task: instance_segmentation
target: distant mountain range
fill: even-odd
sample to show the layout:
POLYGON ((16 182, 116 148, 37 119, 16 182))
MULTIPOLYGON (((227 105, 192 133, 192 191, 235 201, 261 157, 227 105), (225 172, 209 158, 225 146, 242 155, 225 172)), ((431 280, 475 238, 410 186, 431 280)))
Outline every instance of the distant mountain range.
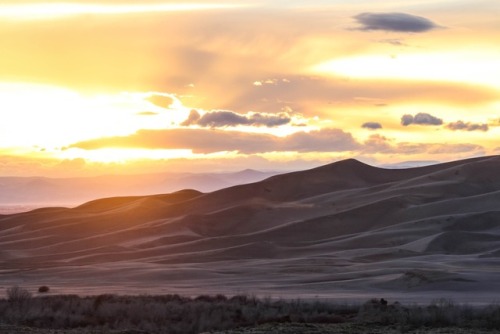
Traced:
POLYGON ((259 181, 279 173, 275 172, 264 172, 248 169, 239 172, 227 173, 173 173, 130 175, 111 175, 95 177, 67 178, 21 177, 0 177, 0 213, 8 213, 25 208, 35 208, 47 206, 75 206, 94 199, 106 197, 136 195, 148 195, 173 192, 185 189, 195 189, 202 192, 209 192, 235 185, 259 181))
POLYGON ((104 292, 135 293, 168 293, 251 292, 265 295, 380 296, 429 297, 452 296, 462 300, 499 300, 500 290, 500 156, 492 156, 408 169, 380 169, 351 159, 309 170, 273 176, 259 182, 235 186, 205 194, 194 190, 186 190, 164 195, 118 197, 92 201, 72 209, 49 208, 0 217, 0 285, 21 284, 32 286, 47 284, 54 285, 54 291, 83 293, 104 292))

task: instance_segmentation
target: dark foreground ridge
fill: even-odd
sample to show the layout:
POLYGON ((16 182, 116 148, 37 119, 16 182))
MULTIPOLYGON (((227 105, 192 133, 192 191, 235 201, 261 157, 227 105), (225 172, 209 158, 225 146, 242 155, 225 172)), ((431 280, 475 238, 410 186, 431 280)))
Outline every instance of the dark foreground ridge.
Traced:
POLYGON ((5 287, 20 284, 32 290, 43 284, 50 285, 55 293, 97 294, 102 293, 179 293, 192 295, 206 293, 236 294, 241 291, 274 296, 324 296, 349 299, 357 296, 362 299, 379 292, 426 300, 442 296, 473 302, 493 302, 500 297, 500 156, 493 156, 409 169, 380 169, 351 159, 304 171, 274 176, 260 182, 232 187, 209 193, 188 190, 162 195, 110 198, 93 201, 74 208, 47 208, 25 213, 0 217, 0 284, 5 287))

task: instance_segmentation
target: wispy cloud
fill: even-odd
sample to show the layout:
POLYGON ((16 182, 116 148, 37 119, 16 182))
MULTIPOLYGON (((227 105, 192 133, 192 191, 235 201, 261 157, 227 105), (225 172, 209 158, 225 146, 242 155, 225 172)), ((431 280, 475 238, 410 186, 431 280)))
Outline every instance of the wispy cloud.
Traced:
POLYGON ((106 4, 62 3, 6 4, 0 5, 0 19, 19 20, 32 20, 62 18, 67 16, 86 15, 90 14, 95 15, 111 15, 137 13, 171 12, 184 11, 191 11, 225 9, 248 7, 248 5, 241 5, 214 3, 173 3, 151 4, 106 4))
POLYGON ((154 116, 158 115, 158 113, 149 111, 146 111, 142 112, 138 112, 137 115, 140 116, 154 116))
POLYGON ((443 154, 453 154, 477 152, 483 152, 484 148, 480 145, 465 143, 450 144, 434 143, 395 142, 395 141, 380 135, 376 134, 369 137, 369 139, 365 141, 361 147, 362 152, 370 154, 376 153, 387 154, 413 155, 424 154, 436 155, 443 154))
POLYGON ((154 105, 163 108, 168 108, 174 103, 174 99, 172 97, 164 95, 156 94, 154 94, 147 98, 145 99, 154 105))

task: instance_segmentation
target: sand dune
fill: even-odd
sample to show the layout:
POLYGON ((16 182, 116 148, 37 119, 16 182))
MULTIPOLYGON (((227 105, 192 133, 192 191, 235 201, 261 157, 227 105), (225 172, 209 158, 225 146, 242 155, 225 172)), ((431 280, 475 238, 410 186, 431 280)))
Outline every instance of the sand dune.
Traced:
POLYGON ((109 198, 89 202, 75 208, 47 208, 19 214, 0 216, 0 281, 3 288, 15 284, 34 287, 43 284, 51 285, 54 292, 74 292, 86 294, 100 292, 139 293, 231 293, 249 292, 266 295, 345 296, 387 295, 410 299, 421 299, 448 296, 467 301, 494 301, 500 294, 500 156, 493 156, 409 169, 379 169, 351 159, 310 170, 274 176, 260 182, 231 187, 210 193, 186 190, 164 195, 109 198))

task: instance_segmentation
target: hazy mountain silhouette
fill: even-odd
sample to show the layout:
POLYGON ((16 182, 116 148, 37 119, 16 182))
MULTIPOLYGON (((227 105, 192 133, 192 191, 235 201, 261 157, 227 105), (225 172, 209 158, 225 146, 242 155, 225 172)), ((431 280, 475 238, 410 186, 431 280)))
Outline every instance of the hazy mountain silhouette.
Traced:
POLYGON ((119 196, 140 195, 146 195, 172 192, 192 188, 204 192, 209 192, 235 185, 259 181, 278 173, 276 172, 264 172, 249 170, 230 173, 172 173, 129 175, 110 175, 94 177, 66 178, 24 177, 0 177, 0 213, 8 212, 10 208, 35 207, 41 207, 50 205, 69 206, 74 206, 97 198, 119 196))

